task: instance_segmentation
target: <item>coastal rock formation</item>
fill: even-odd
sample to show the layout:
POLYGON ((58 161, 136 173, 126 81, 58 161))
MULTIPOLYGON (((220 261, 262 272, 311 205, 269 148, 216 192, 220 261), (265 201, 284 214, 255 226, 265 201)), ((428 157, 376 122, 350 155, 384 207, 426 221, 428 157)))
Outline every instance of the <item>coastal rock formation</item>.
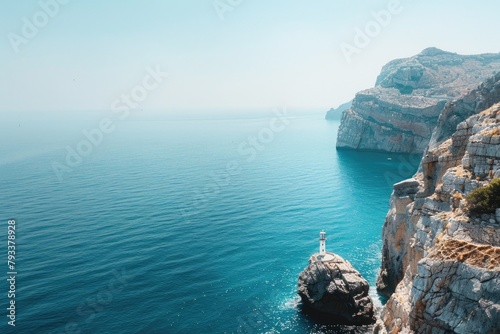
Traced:
POLYGON ((351 108, 352 104, 352 101, 349 101, 349 102, 342 104, 336 108, 332 108, 326 113, 325 118, 327 120, 340 120, 343 112, 348 109, 351 108))
POLYGON ((490 107, 497 102, 500 101, 500 72, 489 78, 478 87, 467 94, 462 98, 452 102, 446 106, 439 116, 438 123, 433 132, 429 145, 429 149, 434 149, 445 140, 451 137, 456 130, 459 123, 463 122, 469 117, 478 113, 490 107))
POLYGON ((371 299, 368 294, 369 286, 367 281, 346 261, 339 256, 332 253, 327 253, 325 257, 327 259, 322 259, 319 254, 312 255, 309 261, 309 265, 300 273, 298 283, 298 292, 302 300, 304 308, 311 310, 322 315, 332 323, 351 325, 365 325, 375 323, 373 304, 371 299))
MULTIPOLYGON (((437 212, 449 211, 452 204, 448 201, 435 201, 432 196, 436 190, 436 186, 443 182, 445 190, 449 190, 449 183, 458 182, 463 186, 462 194, 467 193, 484 184, 474 178, 489 176, 491 168, 496 170, 495 159, 485 155, 478 156, 477 153, 487 153, 488 149, 492 156, 496 154, 496 150, 500 150, 496 135, 493 139, 485 138, 482 144, 483 137, 478 141, 477 136, 471 138, 473 131, 477 131, 485 126, 484 116, 478 124, 479 115, 474 115, 455 126, 455 132, 445 140, 439 135, 435 135, 442 140, 433 139, 422 160, 421 169, 414 178, 394 185, 394 191, 390 200, 390 209, 387 215, 383 231, 384 244, 383 249, 382 268, 377 285, 379 291, 390 295, 404 275, 406 267, 410 264, 414 267, 416 263, 411 259, 421 259, 421 254, 414 253, 415 249, 407 246, 412 243, 421 214, 429 216, 437 212), (457 181, 453 181, 453 167, 462 165, 462 158, 465 166, 461 166, 460 173, 464 176, 457 181), (473 169, 467 173, 466 169, 473 169), (471 142, 468 150, 469 141, 471 142)), ((446 114, 455 119, 466 113, 461 107, 465 105, 473 106, 482 105, 486 107, 495 102, 500 102, 500 73, 483 84, 478 89, 471 92, 471 96, 478 96, 473 100, 468 96, 449 105, 444 110, 439 122, 444 126, 438 126, 433 133, 437 134, 446 133, 448 125, 446 114), (479 94, 482 90, 486 94, 479 94)), ((494 127, 496 123, 489 125, 494 127)))
POLYGON ((382 267, 377 284, 379 291, 391 296, 381 313, 381 321, 374 332, 381 333, 500 333, 500 220, 495 213, 476 215, 470 213, 466 197, 475 189, 488 185, 492 179, 500 177, 500 75, 496 75, 458 101, 450 104, 443 110, 418 172, 413 178, 396 184, 390 202, 391 206, 384 225, 383 238, 382 267))
POLYGON ((414 57, 392 61, 385 65, 377 79, 375 87, 358 93, 352 103, 352 107, 343 113, 337 139, 337 148, 407 153, 421 153, 426 148, 441 111, 446 103, 463 97, 485 80, 500 71, 500 54, 489 54, 465 56, 443 51, 435 48, 429 48, 414 57))

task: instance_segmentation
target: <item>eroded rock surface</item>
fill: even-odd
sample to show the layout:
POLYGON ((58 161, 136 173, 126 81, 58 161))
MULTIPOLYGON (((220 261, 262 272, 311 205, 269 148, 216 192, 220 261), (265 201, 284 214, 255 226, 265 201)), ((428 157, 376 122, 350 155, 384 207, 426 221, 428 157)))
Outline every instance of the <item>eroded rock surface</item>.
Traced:
POLYGON ((500 214, 500 210, 491 214, 475 215, 469 214, 466 196, 475 189, 488 185, 493 178, 500 177, 500 111, 499 76, 495 76, 476 89, 476 99, 465 104, 460 101, 446 108, 434 136, 425 153, 419 172, 412 178, 395 185, 383 231, 384 240, 382 266, 377 285, 381 292, 391 296, 381 315, 381 321, 374 332, 406 333, 500 333, 500 214), (450 117, 455 125, 454 132, 447 129, 450 117), (490 107, 482 112, 480 106, 490 107))
MULTIPOLYGON (((434 128, 437 124, 440 113, 447 103, 461 98, 467 95, 469 99, 464 100, 464 105, 477 97, 468 93, 500 70, 500 54, 489 54, 465 56, 443 51, 435 48, 429 48, 414 57, 392 61, 384 66, 374 88, 359 92, 353 101, 351 108, 343 112, 337 140, 337 148, 408 153, 422 153, 429 142, 434 128)), ((482 106, 468 106, 473 111, 482 106)), ((457 117, 457 124, 470 115, 463 118, 457 117)))
POLYGON ((369 286, 367 281, 352 267, 350 263, 334 253, 326 253, 332 256, 331 260, 327 261, 323 261, 318 258, 319 254, 314 254, 309 261, 309 265, 300 273, 298 283, 298 292, 306 309, 312 310, 328 318, 331 323, 335 323, 349 325, 363 325, 375 323, 373 303, 368 294, 369 286))

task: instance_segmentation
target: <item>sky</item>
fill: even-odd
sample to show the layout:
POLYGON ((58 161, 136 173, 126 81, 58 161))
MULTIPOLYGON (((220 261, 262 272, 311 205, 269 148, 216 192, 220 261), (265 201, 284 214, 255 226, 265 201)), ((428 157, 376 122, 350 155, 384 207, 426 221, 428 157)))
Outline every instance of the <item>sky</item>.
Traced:
POLYGON ((1 0, 0 8, 0 113, 15 113, 34 111, 87 111, 129 107, 168 113, 194 110, 205 112, 267 109, 273 107, 283 107, 325 111, 352 99, 357 91, 372 87, 383 65, 392 59, 413 56, 429 46, 463 54, 500 53, 500 39, 498 17, 500 3, 496 0, 469 1, 463 0, 372 0, 368 1, 324 0, 125 0, 118 1, 66 0, 1 0))

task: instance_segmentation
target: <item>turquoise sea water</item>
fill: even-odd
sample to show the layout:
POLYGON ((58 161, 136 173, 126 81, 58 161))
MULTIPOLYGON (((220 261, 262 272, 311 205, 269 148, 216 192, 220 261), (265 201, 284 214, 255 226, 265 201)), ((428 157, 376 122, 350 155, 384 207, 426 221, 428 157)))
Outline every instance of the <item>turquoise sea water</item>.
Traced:
MULTIPOLYGON (((257 119, 149 121, 132 121, 120 123, 77 165, 64 172, 61 182, 52 168, 54 162, 64 164, 67 146, 74 148, 85 138, 81 131, 95 127, 96 122, 57 123, 46 127, 38 122, 9 123, 9 128, 2 133, 0 168, 1 187, 0 210, 2 236, 1 255, 7 259, 7 219, 16 218, 16 328, 7 327, 7 312, 3 311, 0 333, 341 333, 350 329, 317 325, 299 311, 296 292, 297 276, 306 265, 310 255, 318 250, 318 234, 323 229, 328 233, 327 249, 349 260, 374 287, 380 264, 381 232, 393 183, 413 175, 419 158, 410 156, 335 151, 335 141, 338 122, 326 122, 321 116, 289 118, 285 123, 270 124, 271 116, 257 119), (252 136, 259 140, 253 149, 252 136)), ((0 306, 4 311, 8 305, 6 280, 0 286, 0 306)), ((8 272, 5 259, 0 272, 8 272)), ((370 294, 381 304, 373 288, 370 294)))

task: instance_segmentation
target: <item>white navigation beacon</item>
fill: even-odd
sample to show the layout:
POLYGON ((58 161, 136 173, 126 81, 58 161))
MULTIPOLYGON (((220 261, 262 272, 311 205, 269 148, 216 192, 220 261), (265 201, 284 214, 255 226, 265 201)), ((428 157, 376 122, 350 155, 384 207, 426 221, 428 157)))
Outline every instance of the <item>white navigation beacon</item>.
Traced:
POLYGON ((320 246, 320 250, 319 254, 321 255, 325 255, 326 253, 326 233, 324 230, 320 232, 320 238, 319 236, 320 246))

